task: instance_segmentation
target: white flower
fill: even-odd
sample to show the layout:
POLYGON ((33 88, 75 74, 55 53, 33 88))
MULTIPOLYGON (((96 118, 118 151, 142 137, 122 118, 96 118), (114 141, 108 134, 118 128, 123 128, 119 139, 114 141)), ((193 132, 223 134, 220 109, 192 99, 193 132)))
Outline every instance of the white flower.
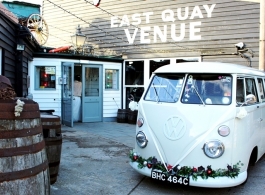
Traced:
POLYGON ((137 110, 138 110, 138 103, 134 101, 130 101, 129 106, 129 107, 132 111, 137 110))
POLYGON ((15 112, 14 113, 16 117, 19 116, 20 116, 20 114, 23 110, 23 106, 25 103, 19 99, 18 99, 16 103, 17 105, 15 107, 15 112))
POLYGON ((246 108, 242 108, 242 106, 236 116, 237 118, 241 119, 247 116, 248 113, 247 112, 245 109, 246 108))

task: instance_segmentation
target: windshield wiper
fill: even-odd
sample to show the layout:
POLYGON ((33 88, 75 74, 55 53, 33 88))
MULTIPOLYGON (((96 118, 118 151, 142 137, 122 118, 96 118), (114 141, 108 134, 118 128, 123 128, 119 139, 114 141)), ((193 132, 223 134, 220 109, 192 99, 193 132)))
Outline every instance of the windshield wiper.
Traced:
POLYGON ((199 98, 205 107, 205 104, 203 100, 197 90, 194 86, 193 84, 191 87, 193 89, 194 89, 199 98))

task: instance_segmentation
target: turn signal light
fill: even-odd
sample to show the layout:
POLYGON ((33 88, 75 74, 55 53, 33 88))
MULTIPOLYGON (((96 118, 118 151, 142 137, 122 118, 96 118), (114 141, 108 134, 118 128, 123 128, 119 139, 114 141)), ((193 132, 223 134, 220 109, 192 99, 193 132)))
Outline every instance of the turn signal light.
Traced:
POLYGON ((138 118, 137 123, 138 127, 143 127, 141 126, 145 123, 144 122, 143 118, 138 118))

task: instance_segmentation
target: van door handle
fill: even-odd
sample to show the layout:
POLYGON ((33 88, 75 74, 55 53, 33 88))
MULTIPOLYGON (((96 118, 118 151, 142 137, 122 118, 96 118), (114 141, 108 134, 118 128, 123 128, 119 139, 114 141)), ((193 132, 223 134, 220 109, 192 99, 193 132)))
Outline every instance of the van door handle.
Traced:
POLYGON ((260 117, 258 121, 261 122, 264 120, 261 118, 260 117))

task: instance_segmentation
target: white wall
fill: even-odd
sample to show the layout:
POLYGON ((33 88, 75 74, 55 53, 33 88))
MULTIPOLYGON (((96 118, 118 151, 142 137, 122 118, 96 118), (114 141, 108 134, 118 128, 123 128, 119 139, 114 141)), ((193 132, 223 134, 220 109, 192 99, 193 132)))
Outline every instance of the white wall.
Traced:
MULTIPOLYGON (((30 83, 29 94, 30 92, 33 96, 33 100, 39 104, 40 111, 41 110, 47 110, 51 109, 55 110, 54 115, 58 115, 61 116, 61 86, 58 82, 58 78, 61 77, 61 64, 63 60, 61 59, 54 59, 38 58, 34 58, 34 59, 29 65, 30 83), (56 86, 55 90, 36 90, 34 84, 35 86, 35 67, 38 66, 55 66, 56 68, 56 86)), ((71 60, 67 60, 67 61, 74 62, 79 62, 77 61, 71 60)))
POLYGON ((40 110, 54 109, 55 111, 54 115, 58 115, 61 116, 61 92, 62 86, 58 82, 58 77, 62 77, 61 72, 61 66, 62 62, 70 62, 88 65, 91 64, 96 64, 103 65, 103 74, 102 76, 103 80, 102 85, 103 83, 103 118, 112 118, 117 117, 117 113, 118 107, 121 108, 121 100, 122 78, 121 63, 105 62, 98 61, 78 60, 53 59, 42 58, 36 58, 29 64, 30 84, 29 93, 33 94, 33 100, 39 104, 40 110), (56 66, 56 90, 35 90, 34 84, 35 84, 35 66, 56 66), (105 69, 115 69, 119 70, 119 90, 105 90, 105 69))
POLYGON ((103 65, 103 118, 108 117, 117 117, 117 112, 120 107, 121 109, 121 101, 122 95, 121 97, 122 81, 122 76, 121 78, 122 72, 121 67, 121 63, 108 63, 104 62, 103 65), (119 77, 118 90, 105 90, 105 69, 115 69, 119 70, 119 77))

